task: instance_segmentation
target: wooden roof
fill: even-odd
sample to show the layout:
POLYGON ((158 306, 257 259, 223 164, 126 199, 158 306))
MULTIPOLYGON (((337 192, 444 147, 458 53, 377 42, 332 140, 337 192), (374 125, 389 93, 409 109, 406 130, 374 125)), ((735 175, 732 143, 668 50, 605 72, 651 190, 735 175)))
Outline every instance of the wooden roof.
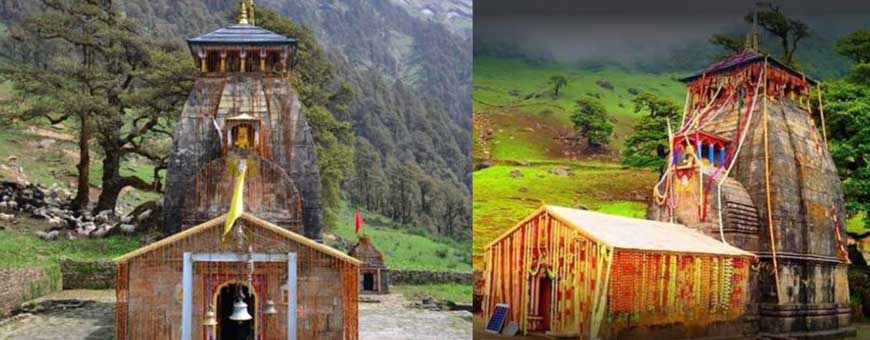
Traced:
MULTIPOLYGON (((303 236, 261 219, 248 213, 244 213, 239 219, 252 224, 269 230, 279 234, 289 240, 320 252, 324 254, 355 265, 359 266, 359 260, 333 248, 316 242, 303 236)), ((125 262, 133 258, 179 241, 214 227, 222 227, 226 218, 226 214, 182 231, 160 240, 137 249, 114 259, 115 262, 125 262)))
POLYGON ((490 243, 487 248, 498 242, 526 223, 529 219, 543 212, 564 223, 579 230, 583 235, 595 241, 614 248, 655 252, 721 255, 755 257, 753 254, 708 236, 699 231, 677 224, 618 216, 583 210, 551 205, 545 205, 525 219, 515 227, 509 230, 490 243))

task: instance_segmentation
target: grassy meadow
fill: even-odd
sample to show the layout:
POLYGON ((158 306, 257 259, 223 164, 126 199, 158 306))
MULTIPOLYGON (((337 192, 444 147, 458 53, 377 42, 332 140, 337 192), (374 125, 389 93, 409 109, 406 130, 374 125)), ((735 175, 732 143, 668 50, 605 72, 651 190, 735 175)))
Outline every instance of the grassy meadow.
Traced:
POLYGON ((474 59, 474 156, 477 161, 487 161, 491 165, 473 173, 473 237, 474 266, 480 266, 482 247, 543 204, 585 208, 611 214, 640 218, 646 217, 646 202, 658 175, 653 171, 625 167, 619 164, 618 151, 641 115, 634 112, 633 97, 640 93, 648 92, 682 103, 685 89, 677 79, 681 74, 649 74, 635 72, 615 66, 583 68, 554 64, 534 64, 515 59, 483 57, 474 59), (597 98, 606 108, 614 125, 610 154, 616 157, 601 157, 570 152, 564 140, 575 135, 570 116, 576 108, 575 101, 583 96, 597 98), (548 79, 555 75, 564 75, 568 80, 568 85, 560 90, 560 95, 555 97, 548 79), (558 176, 551 171, 556 167, 564 167, 570 170, 568 176, 558 176))
POLYGON ((144 244, 141 236, 113 236, 97 239, 80 239, 72 240, 60 238, 56 240, 47 242, 40 239, 33 234, 36 231, 46 229, 44 220, 35 219, 19 216, 14 224, 7 222, 0 223, 4 228, 0 233, 0 268, 14 268, 37 267, 52 268, 57 266, 61 257, 76 260, 109 260, 136 249, 144 244))
POLYGON ((515 141, 505 137, 517 132, 542 129, 571 130, 570 116, 576 109, 575 101, 582 97, 596 98, 605 106, 614 124, 614 145, 618 148, 631 132, 639 116, 634 110, 633 97, 640 93, 649 92, 681 104, 685 97, 685 87, 677 79, 685 74, 679 73, 651 74, 632 71, 616 66, 593 67, 581 68, 556 64, 533 64, 517 59, 485 57, 475 57, 474 62, 473 109, 475 113, 488 112, 508 115, 526 124, 510 124, 510 119, 496 119, 498 128, 502 130, 496 138, 500 145, 492 151, 500 157, 521 157, 512 159, 548 159, 539 153, 520 152, 514 155, 510 149, 533 149, 542 147, 528 133, 515 136, 515 141), (567 77, 568 85, 560 90, 559 96, 555 97, 549 81, 554 74, 567 77), (534 119, 540 122, 529 122, 534 119))
POLYGON ((465 303, 467 304, 472 302, 473 287, 471 285, 451 284, 432 284, 428 285, 397 285, 391 287, 392 291, 401 293, 406 299, 418 301, 425 296, 429 296, 439 300, 447 300, 459 303, 465 303))
MULTIPOLYGON (((383 216, 363 211, 364 224, 362 232, 368 234, 376 248, 383 253, 387 267, 401 269, 412 269, 446 271, 471 271, 470 241, 457 241, 434 233, 416 226, 405 226, 397 224, 383 216)), ((339 223, 332 232, 352 243, 356 243, 357 237, 354 231, 354 209, 346 207, 340 212, 339 223)))
POLYGON ((483 247, 507 229, 544 204, 585 208, 611 214, 641 218, 645 216, 646 203, 645 199, 657 179, 657 174, 647 170, 627 168, 612 164, 576 161, 574 162, 548 162, 532 163, 527 166, 511 165, 496 165, 474 172, 473 223, 473 252, 475 256, 475 265, 479 265, 480 257, 483 247), (569 176, 559 176, 550 172, 556 166, 570 169, 569 176), (517 170, 521 175, 515 178, 517 170))

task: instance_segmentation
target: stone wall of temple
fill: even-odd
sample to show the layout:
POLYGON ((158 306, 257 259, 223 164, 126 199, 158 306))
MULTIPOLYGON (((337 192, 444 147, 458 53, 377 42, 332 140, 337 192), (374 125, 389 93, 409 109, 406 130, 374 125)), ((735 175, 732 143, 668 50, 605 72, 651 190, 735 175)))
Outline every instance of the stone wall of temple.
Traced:
POLYGON ((840 336, 855 331, 849 327, 847 264, 837 239, 838 232, 843 232, 844 202, 840 181, 833 160, 803 96, 810 84, 776 67, 767 68, 770 81, 767 88, 755 88, 764 82, 757 79, 762 66, 750 64, 692 81, 688 87, 711 95, 724 88, 722 96, 711 102, 706 98, 700 104, 702 115, 692 117, 688 131, 681 131, 688 138, 699 132, 727 141, 727 150, 735 153, 740 140, 738 131, 743 127, 747 133, 737 158, 724 164, 705 165, 701 175, 695 166, 675 170, 669 193, 674 208, 652 204, 648 213, 652 219, 669 219, 672 211, 675 221, 700 230, 719 239, 723 233, 726 241, 756 254, 759 260, 752 274, 752 311, 758 318, 759 331, 763 334, 798 334, 802 336, 833 335, 840 336), (720 231, 718 184, 721 180, 722 227, 720 231), (726 166, 735 164, 725 179, 726 166), (772 213, 768 214, 768 192, 772 213), (767 124, 767 142, 765 138, 765 120, 767 124))
MULTIPOLYGON (((298 191, 302 199, 302 231, 307 238, 320 239, 322 206, 320 177, 315 147, 310 128, 302 112, 302 108, 295 91, 285 78, 252 74, 229 74, 225 77, 202 77, 197 80, 183 111, 175 132, 175 138, 169 161, 164 202, 164 223, 166 231, 174 232, 214 217, 197 215, 192 203, 199 197, 207 196, 197 181, 197 176, 207 164, 220 158, 223 147, 221 131, 227 118, 240 113, 245 113, 260 119, 262 123, 260 133, 264 142, 264 160, 272 162, 285 172, 289 179, 268 180, 272 183, 291 182, 295 189, 287 185, 271 188, 275 191, 298 191)), ((253 213, 263 213, 263 218, 269 219, 276 215, 273 208, 253 213)), ((245 202, 250 206, 258 206, 257 197, 251 197, 245 202)), ((279 218, 276 222, 283 226, 291 228, 279 218)), ((215 210, 210 207, 203 207, 208 211, 215 210)))

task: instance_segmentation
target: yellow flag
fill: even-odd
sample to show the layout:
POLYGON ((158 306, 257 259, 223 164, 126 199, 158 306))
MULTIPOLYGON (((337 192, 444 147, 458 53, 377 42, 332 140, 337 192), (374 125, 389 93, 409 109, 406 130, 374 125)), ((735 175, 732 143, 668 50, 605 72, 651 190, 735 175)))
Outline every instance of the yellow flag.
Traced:
POLYGON ((245 160, 239 160, 238 166, 235 170, 235 184, 234 191, 229 211, 226 218, 224 230, 222 238, 224 241, 231 230, 235 222, 244 212, 244 204, 243 200, 244 194, 244 181, 246 169, 245 160))

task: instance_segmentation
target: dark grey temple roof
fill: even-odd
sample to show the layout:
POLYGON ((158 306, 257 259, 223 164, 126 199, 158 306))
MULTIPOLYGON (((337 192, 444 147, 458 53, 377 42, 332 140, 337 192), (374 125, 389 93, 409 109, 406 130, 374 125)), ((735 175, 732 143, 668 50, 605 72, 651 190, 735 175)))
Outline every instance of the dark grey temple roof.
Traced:
POLYGON ((288 38, 257 26, 245 24, 237 24, 222 28, 195 38, 191 38, 187 40, 190 45, 222 45, 226 44, 233 45, 288 45, 295 44, 297 40, 288 38))

